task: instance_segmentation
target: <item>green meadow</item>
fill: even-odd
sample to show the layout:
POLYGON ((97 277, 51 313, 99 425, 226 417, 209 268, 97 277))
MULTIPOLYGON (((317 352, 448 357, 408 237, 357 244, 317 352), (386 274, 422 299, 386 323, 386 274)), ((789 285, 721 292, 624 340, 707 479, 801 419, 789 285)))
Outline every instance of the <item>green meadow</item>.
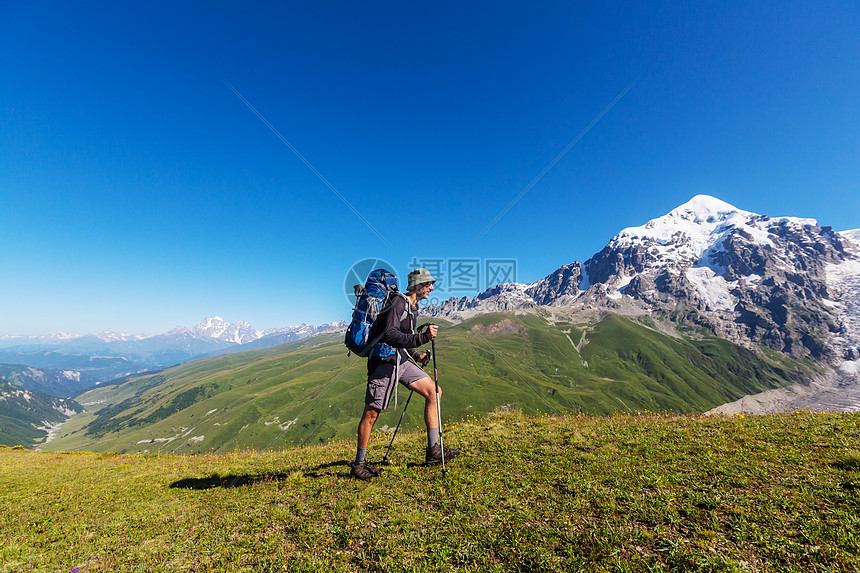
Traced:
MULTIPOLYGON (((397 437, 389 464, 381 477, 368 483, 349 479, 346 462, 355 452, 351 439, 295 449, 243 450, 203 455, 42 452, 0 447, 0 572, 190 571, 559 571, 860 571, 860 414, 799 413, 758 417, 636 414, 529 416, 515 410, 502 410, 445 425, 445 445, 463 447, 463 454, 448 465, 448 473, 421 465, 425 437, 419 430, 397 437)), ((389 436, 377 434, 370 445, 370 460, 383 457, 389 436)))
MULTIPOLYGON (((436 349, 439 380, 443 390, 443 413, 446 420, 456 421, 484 415, 499 408, 513 408, 528 414, 580 414, 598 416, 616 413, 656 412, 699 413, 750 394, 808 379, 814 372, 814 364, 786 359, 774 353, 756 353, 703 332, 671 337, 647 325, 614 315, 582 325, 535 314, 517 315, 508 313, 485 315, 454 325, 442 322, 436 349)), ((76 397, 88 407, 86 413, 73 417, 44 449, 57 450, 187 454, 224 453, 240 449, 265 449, 312 445, 352 438, 363 406, 366 375, 365 359, 347 356, 340 334, 324 334, 270 349, 232 354, 193 361, 158 373, 129 378, 76 397)), ((421 428, 421 405, 412 405, 404 420, 404 428, 421 428)), ((400 411, 390 407, 376 427, 383 432, 396 426, 400 411)), ((409 393, 401 387, 397 406, 401 409, 409 393)))

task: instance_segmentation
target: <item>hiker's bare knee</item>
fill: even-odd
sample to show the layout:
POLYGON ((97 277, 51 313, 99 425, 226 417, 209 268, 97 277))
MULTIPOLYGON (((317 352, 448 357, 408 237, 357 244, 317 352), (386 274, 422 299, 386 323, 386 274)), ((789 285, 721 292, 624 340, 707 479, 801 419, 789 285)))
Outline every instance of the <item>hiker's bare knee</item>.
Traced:
POLYGON ((372 419, 374 422, 378 418, 380 414, 380 410, 374 409, 376 408, 367 407, 365 411, 365 415, 366 415, 368 419, 372 419))
POLYGON ((373 424, 379 418, 380 411, 376 409, 369 406, 366 406, 360 423, 366 423, 373 424))
POLYGON ((429 377, 424 377, 412 383, 409 387, 409 389, 416 392, 427 400, 435 400, 435 385, 433 380, 429 377))

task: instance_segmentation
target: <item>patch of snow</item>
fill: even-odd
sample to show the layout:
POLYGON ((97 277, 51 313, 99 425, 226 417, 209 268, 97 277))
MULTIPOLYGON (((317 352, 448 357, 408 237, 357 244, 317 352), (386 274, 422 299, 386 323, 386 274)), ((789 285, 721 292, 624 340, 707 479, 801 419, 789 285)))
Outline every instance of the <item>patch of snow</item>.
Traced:
POLYGON ((629 285, 633 278, 633 276, 624 276, 615 286, 613 292, 607 295, 610 298, 616 300, 620 299, 623 295, 622 290, 629 285))
POLYGON ((737 299, 730 294, 730 288, 736 284, 727 282, 722 276, 717 276, 713 269, 706 267, 695 267, 687 269, 686 275, 688 279, 696 288, 710 310, 724 310, 729 311, 733 310, 737 303, 737 299))
POLYGON ((188 442, 196 443, 197 442, 201 442, 205 439, 205 435, 201 435, 199 436, 195 436, 188 439, 188 442))
POLYGON ((744 288, 748 290, 756 290, 760 285, 762 278, 760 275, 754 274, 743 277, 744 288))
POLYGON ((847 375, 855 375, 860 374, 860 360, 856 360, 854 361, 845 361, 838 367, 838 371, 842 374, 847 375))
POLYGON ((843 306, 845 332, 843 337, 847 344, 853 346, 860 345, 860 259, 852 258, 838 264, 830 264, 825 267, 828 289, 837 302, 843 306))
POLYGON ((210 415, 218 410, 216 408, 207 412, 205 415, 210 415))
POLYGON ((583 268, 582 270, 581 281, 578 287, 580 291, 587 291, 591 287, 591 283, 589 275, 587 271, 583 268))
POLYGON ((854 243, 860 248, 860 229, 854 229, 852 230, 840 231, 839 234, 844 237, 848 239, 854 243))

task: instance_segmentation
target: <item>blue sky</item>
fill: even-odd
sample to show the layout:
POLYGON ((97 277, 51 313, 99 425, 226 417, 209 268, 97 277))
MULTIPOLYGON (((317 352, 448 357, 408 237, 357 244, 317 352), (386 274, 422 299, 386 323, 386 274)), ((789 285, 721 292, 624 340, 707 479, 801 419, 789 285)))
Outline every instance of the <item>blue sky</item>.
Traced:
POLYGON ((215 315, 263 328, 347 319, 351 313, 343 292, 344 277, 355 262, 373 256, 389 261, 404 275, 413 259, 516 259, 518 281, 531 282, 574 260, 585 261, 621 229, 664 214, 698 193, 709 193, 741 208, 765 214, 812 217, 839 230, 860 227, 860 10, 856 2, 607 3, 555 2, 311 3, 23 2, 0 2, 0 299, 0 334, 117 331, 155 333, 215 315), (474 239, 614 98, 634 85, 479 241, 474 239), (381 240, 230 90, 227 81, 383 236, 381 240))

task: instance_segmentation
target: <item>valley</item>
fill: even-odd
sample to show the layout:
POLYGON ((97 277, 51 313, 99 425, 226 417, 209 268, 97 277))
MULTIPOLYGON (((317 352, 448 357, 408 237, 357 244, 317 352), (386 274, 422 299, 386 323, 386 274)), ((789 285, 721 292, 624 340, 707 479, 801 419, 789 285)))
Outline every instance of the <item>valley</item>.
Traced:
MULTIPOLYGON (((614 314, 584 326, 531 314, 486 314, 455 325, 441 320, 437 356, 445 420, 453 421, 480 416, 500 408, 512 408, 528 413, 607 415, 617 412, 660 411, 683 413, 702 412, 747 395, 801 381, 816 373, 810 364, 778 355, 760 356, 744 348, 712 336, 673 337, 614 314), (580 340, 579 350, 571 341, 580 340)), ((107 385, 79 396, 78 400, 92 405, 87 413, 70 421, 44 449, 133 453, 201 453, 300 446, 353 437, 364 394, 365 360, 346 356, 341 333, 328 333, 271 349, 197 360, 156 374, 129 378, 116 385, 107 385)), ((392 405, 377 425, 383 432, 397 424, 399 410, 392 405)), ((407 411, 403 427, 416 428, 422 426, 420 407, 407 411)), ((406 391, 400 388, 399 406, 406 400, 406 391)))
MULTIPOLYGON (((664 216, 622 231, 585 263, 569 262, 533 284, 498 284, 472 298, 452 299, 420 309, 421 321, 440 323, 443 333, 437 341, 440 383, 445 389, 445 419, 455 421, 509 407, 532 415, 580 413, 599 416, 620 412, 758 412, 857 409, 860 384, 860 261, 856 231, 839 233, 808 218, 765 216, 739 209, 711 196, 699 195, 664 216)), ((347 356, 342 342, 344 322, 260 333, 244 322, 228 324, 215 316, 194 327, 147 338, 109 333, 83 339, 59 335, 46 347, 4 338, 5 352, 106 351, 127 354, 109 359, 149 366, 99 384, 76 398, 87 407, 58 429, 52 424, 52 440, 39 446, 51 450, 200 453, 301 446, 352 437, 364 394, 365 361, 347 356)), ((379 425, 383 432, 394 426, 404 390, 379 425)), ((406 427, 421 426, 420 412, 406 412, 406 427)), ((32 380, 17 374, 19 385, 32 380)))

